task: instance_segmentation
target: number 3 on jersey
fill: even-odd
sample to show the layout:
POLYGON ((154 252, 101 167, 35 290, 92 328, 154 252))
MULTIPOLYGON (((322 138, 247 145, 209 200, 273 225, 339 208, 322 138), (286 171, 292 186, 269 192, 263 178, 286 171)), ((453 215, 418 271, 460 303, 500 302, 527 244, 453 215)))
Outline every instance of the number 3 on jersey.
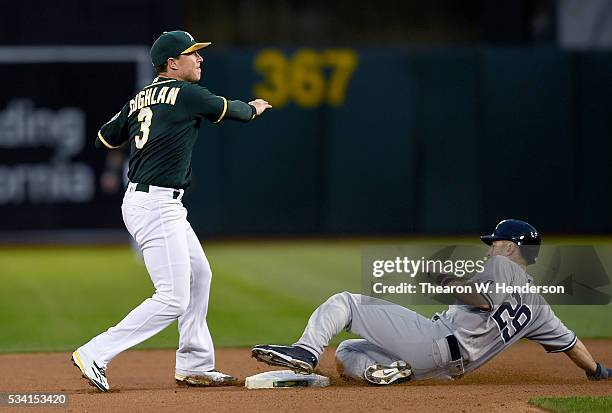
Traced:
POLYGON ((142 149, 148 140, 153 113, 153 111, 148 107, 143 107, 138 114, 138 121, 141 123, 140 128, 142 135, 137 135, 134 137, 135 141, 135 145, 137 149, 142 149))

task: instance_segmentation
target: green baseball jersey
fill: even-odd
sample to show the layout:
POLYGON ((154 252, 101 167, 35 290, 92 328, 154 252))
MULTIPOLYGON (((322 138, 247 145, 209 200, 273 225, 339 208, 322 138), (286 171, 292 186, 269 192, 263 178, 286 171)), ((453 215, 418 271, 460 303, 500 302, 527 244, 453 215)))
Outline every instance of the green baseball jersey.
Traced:
POLYGON ((215 95, 202 86, 179 80, 161 77, 156 77, 152 83, 141 90, 108 122, 102 126, 96 139, 96 147, 114 149, 128 142, 130 147, 130 153, 128 179, 132 182, 179 189, 188 187, 191 181, 191 163, 192 153, 202 119, 217 123, 224 119, 248 121, 255 117, 255 107, 240 101, 229 101, 224 97, 215 95))

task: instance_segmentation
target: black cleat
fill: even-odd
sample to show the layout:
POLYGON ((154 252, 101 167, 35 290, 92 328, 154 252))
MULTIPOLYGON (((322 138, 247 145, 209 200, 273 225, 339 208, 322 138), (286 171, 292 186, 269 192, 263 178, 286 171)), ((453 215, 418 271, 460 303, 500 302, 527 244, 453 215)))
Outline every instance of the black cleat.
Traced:
POLYGON ((266 345, 258 345, 252 348, 252 357, 271 366, 287 367, 297 373, 311 374, 318 363, 317 357, 309 351, 300 347, 294 346, 266 345))

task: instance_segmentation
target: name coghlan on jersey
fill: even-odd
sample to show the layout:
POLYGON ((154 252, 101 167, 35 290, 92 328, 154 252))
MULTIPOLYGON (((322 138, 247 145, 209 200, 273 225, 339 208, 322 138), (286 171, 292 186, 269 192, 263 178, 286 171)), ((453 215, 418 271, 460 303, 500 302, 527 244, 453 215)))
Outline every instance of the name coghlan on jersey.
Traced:
POLYGON ((164 104, 175 105, 178 95, 180 91, 180 87, 167 87, 165 86, 160 88, 158 87, 149 88, 140 92, 129 102, 130 108, 128 116, 131 116, 135 111, 151 105, 163 103, 164 104))

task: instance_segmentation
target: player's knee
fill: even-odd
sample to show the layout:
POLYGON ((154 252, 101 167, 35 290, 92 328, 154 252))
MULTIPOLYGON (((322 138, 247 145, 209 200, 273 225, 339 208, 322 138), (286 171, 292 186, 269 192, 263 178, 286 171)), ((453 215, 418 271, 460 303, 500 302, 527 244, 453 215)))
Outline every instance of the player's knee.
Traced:
POLYGON ((349 304, 352 299, 352 294, 346 291, 338 293, 337 293, 332 296, 328 299, 328 301, 339 302, 349 305, 351 304, 349 304))
POLYGON ((170 316, 175 317, 177 318, 181 316, 186 312, 188 303, 186 302, 183 303, 174 301, 169 301, 165 304, 167 304, 165 312, 170 316))
POLYGON ((202 259, 203 260, 197 260, 194 262, 192 262, 191 269, 192 272, 195 276, 200 277, 210 278, 212 276, 212 272, 211 268, 209 264, 206 260, 202 259))
POLYGON ((348 339, 343 341, 338 345, 338 346, 336 350, 336 358, 341 357, 349 352, 353 352, 356 351, 357 343, 364 340, 358 339, 348 339))
POLYGON ((345 291, 340 293, 335 294, 328 299, 328 302, 341 307, 345 308, 349 315, 352 314, 353 307, 359 305, 359 295, 350 293, 350 292, 345 291))
POLYGON ((200 266, 196 268, 193 272, 199 276, 199 277, 208 278, 212 277, 212 272, 210 266, 206 265, 207 266, 200 266))
POLYGON ((174 315, 179 316, 183 315, 187 310, 189 302, 189 300, 188 299, 180 302, 174 302, 171 307, 174 313, 174 315))
POLYGON ((336 356, 338 356, 338 354, 345 352, 347 347, 346 340, 343 340, 338 346, 336 350, 336 356))
POLYGON ((185 313, 189 304, 190 299, 189 294, 189 290, 185 291, 179 291, 172 295, 172 298, 170 302, 170 305, 176 316, 180 316, 185 313))
POLYGON ((167 293, 165 294, 159 294, 158 296, 159 300, 163 302, 167 307, 167 311, 172 315, 178 317, 182 315, 186 312, 189 302, 189 294, 173 293, 167 293))
POLYGON ((359 340, 346 340, 341 342, 336 351, 335 358, 336 369, 341 376, 347 377, 358 380, 362 379, 363 371, 365 370, 366 358, 367 360, 366 354, 359 350, 359 340))

